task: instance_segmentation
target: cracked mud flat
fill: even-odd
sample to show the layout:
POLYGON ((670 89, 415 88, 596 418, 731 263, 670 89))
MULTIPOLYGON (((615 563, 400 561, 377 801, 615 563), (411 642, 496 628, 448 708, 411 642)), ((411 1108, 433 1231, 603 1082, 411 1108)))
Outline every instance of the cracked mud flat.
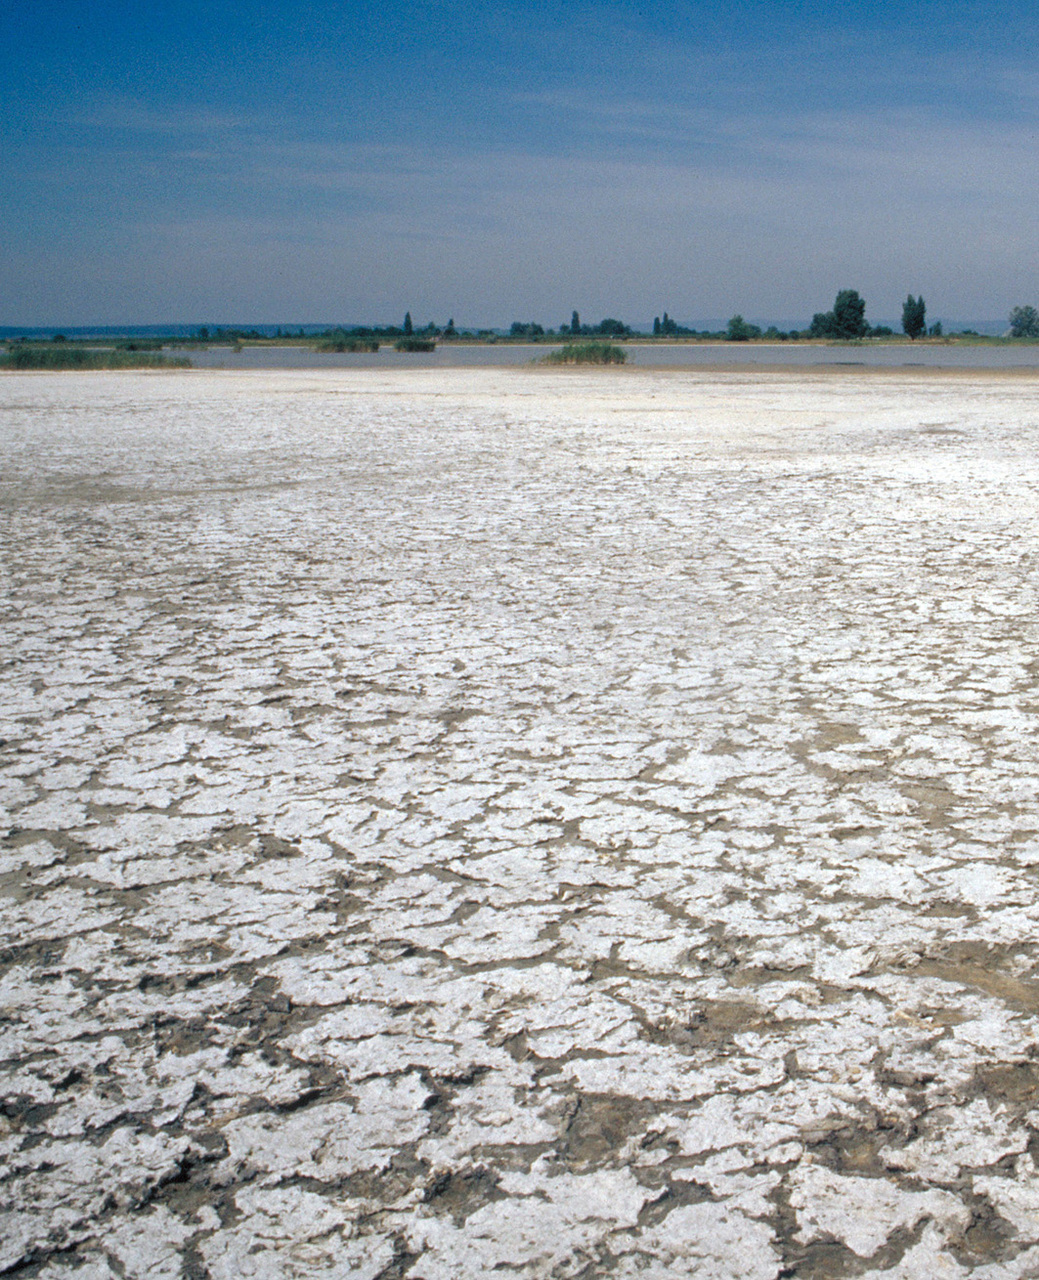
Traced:
POLYGON ((39 1277, 343 1277, 456 1280, 490 1275, 708 1280, 1018 1278, 1039 1276, 1039 742, 1039 384, 1024 377, 459 370, 433 373, 13 375, 0 379, 3 852, 0 856, 0 1272, 39 1277))

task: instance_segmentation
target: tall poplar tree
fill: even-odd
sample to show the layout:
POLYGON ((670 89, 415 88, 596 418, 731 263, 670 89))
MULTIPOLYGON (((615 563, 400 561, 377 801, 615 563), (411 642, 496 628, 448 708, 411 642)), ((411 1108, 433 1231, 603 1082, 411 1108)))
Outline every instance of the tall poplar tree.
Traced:
POLYGON ((903 306, 902 319, 902 327, 905 334, 913 341, 924 334, 926 329, 926 305, 923 297, 916 298, 910 293, 903 306))

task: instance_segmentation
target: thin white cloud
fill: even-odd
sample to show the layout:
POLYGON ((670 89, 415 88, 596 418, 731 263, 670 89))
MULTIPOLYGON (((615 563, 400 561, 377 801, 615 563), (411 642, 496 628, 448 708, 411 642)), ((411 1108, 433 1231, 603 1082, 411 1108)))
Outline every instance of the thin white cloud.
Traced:
MULTIPOLYGON (((934 314, 987 318, 1039 294, 1033 261, 1039 223, 1033 197, 1038 160, 1030 127, 979 121, 958 127, 930 113, 885 112, 715 116, 699 112, 688 148, 575 156, 488 148, 478 153, 435 147, 308 141, 246 128, 227 147, 212 143, 154 154, 148 147, 122 156, 121 183, 138 194, 152 182, 156 198, 111 213, 121 219, 118 254, 94 254, 89 296, 83 286, 84 319, 101 321, 88 299, 110 298, 113 323, 132 316, 370 319, 395 315, 404 305, 433 318, 442 311, 482 323, 525 317, 556 323, 573 307, 638 320, 664 308, 683 319, 724 314, 802 318, 830 304, 838 286, 863 289, 872 319, 893 318, 907 291, 924 293, 934 314)), ((0 298, 35 297, 49 314, 78 288, 56 255, 20 253, 0 269, 0 298)), ((84 224, 79 251, 95 237, 84 224)), ((28 323, 35 318, 19 312, 9 322, 28 323)))

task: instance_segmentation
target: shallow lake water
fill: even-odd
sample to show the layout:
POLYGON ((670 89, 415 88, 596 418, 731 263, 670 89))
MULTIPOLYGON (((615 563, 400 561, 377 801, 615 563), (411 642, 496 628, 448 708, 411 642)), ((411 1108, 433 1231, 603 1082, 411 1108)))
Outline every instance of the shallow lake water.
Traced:
MULTIPOLYGON (((812 346, 786 343, 750 344, 722 343, 655 345, 624 344, 630 365, 651 368, 693 368, 713 366, 836 366, 954 368, 1039 368, 1039 346, 1004 347, 945 345, 812 346)), ((238 352, 222 347, 184 351, 198 368, 251 369, 298 369, 351 368, 356 369, 505 367, 530 364, 562 344, 537 344, 466 345, 440 344, 433 353, 400 353, 387 344, 377 353, 322 353, 297 347, 244 347, 238 352)))
POLYGON ((488 1276, 834 1280, 1025 1280, 1039 1273, 1039 695, 1039 379, 995 375, 412 369, 0 376, 0 543, 4 557, 0 1010, 1 1271, 53 1279, 179 1276, 482 1280, 488 1276))

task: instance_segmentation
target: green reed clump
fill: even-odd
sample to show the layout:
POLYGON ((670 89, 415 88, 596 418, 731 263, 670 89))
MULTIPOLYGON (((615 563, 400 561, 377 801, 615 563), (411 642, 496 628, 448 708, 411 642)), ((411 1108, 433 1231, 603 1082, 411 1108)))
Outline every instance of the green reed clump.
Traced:
POLYGON ((315 345, 314 350, 323 353, 374 353, 379 351, 381 345, 377 340, 358 338, 349 338, 347 339, 331 339, 320 342, 315 345))
POLYGON ((394 345, 397 351, 414 353, 431 352, 435 350, 436 344, 435 340, 430 338, 405 337, 398 340, 394 345))
POLYGON ((605 342, 568 343, 559 350, 547 354, 541 358, 541 363, 558 364, 593 364, 604 365, 625 363, 628 354, 622 347, 605 342))
POLYGON ((0 368, 15 370, 101 370, 153 368, 190 368, 190 360, 183 357, 169 357, 157 352, 111 348, 89 348, 62 344, 46 345, 25 344, 11 346, 5 355, 0 356, 0 368))

